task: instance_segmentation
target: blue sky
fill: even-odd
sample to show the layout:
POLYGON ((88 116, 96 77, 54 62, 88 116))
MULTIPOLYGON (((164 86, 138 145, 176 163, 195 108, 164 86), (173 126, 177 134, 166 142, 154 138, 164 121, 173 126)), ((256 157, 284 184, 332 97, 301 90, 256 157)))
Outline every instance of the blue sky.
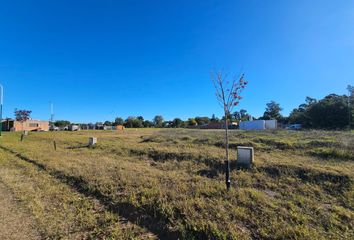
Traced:
POLYGON ((32 117, 38 119, 48 119, 50 112, 49 101, 54 102, 55 119, 66 119, 77 122, 90 122, 112 120, 117 116, 125 117, 141 115, 150 120, 159 113, 166 119, 216 115, 221 116, 222 110, 216 101, 209 73, 213 69, 220 69, 237 74, 243 70, 249 82, 238 109, 243 108, 256 117, 263 114, 266 103, 272 100, 279 102, 284 109, 284 116, 303 102, 306 96, 321 98, 330 93, 344 94, 347 84, 354 84, 354 1, 307 0, 256 0, 204 1, 178 0, 74 1, 64 0, 56 1, 0 0, 0 83, 5 87, 4 106, 4 115, 12 117, 15 108, 33 110, 32 117))

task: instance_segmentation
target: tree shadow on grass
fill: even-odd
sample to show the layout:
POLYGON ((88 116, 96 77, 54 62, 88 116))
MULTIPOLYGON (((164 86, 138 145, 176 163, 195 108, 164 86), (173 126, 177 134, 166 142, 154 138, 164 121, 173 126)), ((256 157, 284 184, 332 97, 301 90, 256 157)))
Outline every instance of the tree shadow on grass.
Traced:
POLYGON ((160 239, 177 239, 181 238, 181 234, 178 232, 172 231, 167 227, 168 220, 164 216, 160 216, 156 213, 150 214, 143 209, 135 206, 127 202, 116 202, 109 196, 105 195, 97 189, 93 187, 81 176, 71 176, 61 171, 49 169, 45 165, 40 163, 8 148, 0 146, 0 148, 14 155, 20 159, 34 165, 38 170, 43 171, 52 176, 61 182, 66 184, 75 191, 80 193, 87 197, 95 198, 111 212, 117 214, 131 222, 132 222, 148 230, 154 234, 160 239))
POLYGON ((78 149, 89 148, 89 145, 87 144, 83 145, 73 146, 71 146, 65 148, 71 150, 78 149))
MULTIPOLYGON (((206 165, 210 168, 199 170, 197 173, 198 175, 203 176, 209 178, 215 178, 219 176, 220 174, 224 174, 225 172, 225 164, 223 163, 216 163, 210 164, 210 163, 206 165)), ((238 166, 237 161, 233 160, 231 161, 230 162, 230 172, 237 170, 249 170, 251 169, 247 166, 243 165, 239 165, 238 166)))

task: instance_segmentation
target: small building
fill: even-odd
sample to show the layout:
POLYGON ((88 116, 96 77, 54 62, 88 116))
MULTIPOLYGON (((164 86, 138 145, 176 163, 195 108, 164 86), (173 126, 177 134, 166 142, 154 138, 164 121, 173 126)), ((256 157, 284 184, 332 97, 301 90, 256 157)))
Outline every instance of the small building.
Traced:
POLYGON ((116 128, 116 130, 123 130, 126 128, 122 125, 117 125, 116 128))
POLYGON ((255 120, 253 121, 244 121, 240 122, 239 129, 244 130, 264 130, 269 129, 269 130, 273 129, 277 129, 277 120, 255 120))
POLYGON ((29 120, 22 122, 11 119, 7 119, 2 122, 2 130, 5 131, 49 131, 49 121, 33 120, 29 120))
POLYGON ((96 125, 92 123, 88 123, 87 126, 88 127, 87 130, 95 130, 96 129, 96 125))
POLYGON ((122 125, 119 125, 115 126, 103 126, 103 130, 124 130, 124 126, 122 125))
POLYGON ((79 125, 71 124, 68 128, 69 131, 77 131, 81 130, 81 129, 79 125))
POLYGON ((103 130, 116 130, 116 127, 114 126, 108 126, 104 125, 103 128, 103 130))
POLYGON ((278 128, 278 124, 277 120, 265 120, 265 129, 276 129, 278 128))

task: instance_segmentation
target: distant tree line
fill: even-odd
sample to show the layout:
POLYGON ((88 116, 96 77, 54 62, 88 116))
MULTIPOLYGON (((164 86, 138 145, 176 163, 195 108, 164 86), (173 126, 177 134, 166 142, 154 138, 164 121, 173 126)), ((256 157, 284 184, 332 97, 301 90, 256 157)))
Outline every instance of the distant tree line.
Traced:
POLYGON ((57 120, 59 121, 55 121, 54 124, 56 127, 64 127, 69 125, 72 123, 70 121, 62 120, 57 120))
MULTIPOLYGON (((318 100, 310 97, 306 97, 305 102, 299 105, 299 107, 292 110, 288 117, 281 115, 282 109, 279 103, 272 101, 266 104, 265 110, 262 116, 258 118, 253 117, 244 109, 231 113, 227 116, 229 121, 234 122, 253 120, 264 120, 275 119, 284 124, 302 124, 303 128, 324 129, 341 129, 348 128, 350 122, 351 124, 351 128, 354 128, 354 86, 348 86, 348 95, 344 95, 330 94, 322 99, 318 100)), ((173 128, 196 127, 214 123, 222 123, 226 117, 218 118, 214 114, 210 117, 204 116, 199 116, 183 120, 179 118, 176 118, 170 121, 167 121, 160 115, 155 116, 152 120, 147 120, 140 116, 130 116, 125 119, 118 117, 113 121, 97 122, 96 125, 103 126, 113 126, 122 125, 127 128, 173 128)), ((54 123, 56 127, 64 127, 72 124, 68 121, 64 120, 59 120, 54 123)))
POLYGON ((349 85, 347 88, 348 92, 348 95, 344 95, 330 94, 319 100, 310 97, 306 97, 305 102, 299 105, 299 107, 292 110, 288 117, 281 116, 282 109, 279 103, 272 101, 266 105, 266 110, 260 119, 275 119, 282 123, 293 124, 302 124, 302 127, 314 129, 337 129, 354 128, 354 87, 349 85))
POLYGON ((354 88, 349 86, 348 88, 350 94, 348 96, 344 95, 331 94, 327 96, 320 100, 308 97, 305 99, 305 103, 302 104, 291 112, 288 118, 289 123, 298 123, 302 124, 304 128, 323 129, 342 129, 350 127, 354 129, 354 122, 353 124, 354 114, 354 88))

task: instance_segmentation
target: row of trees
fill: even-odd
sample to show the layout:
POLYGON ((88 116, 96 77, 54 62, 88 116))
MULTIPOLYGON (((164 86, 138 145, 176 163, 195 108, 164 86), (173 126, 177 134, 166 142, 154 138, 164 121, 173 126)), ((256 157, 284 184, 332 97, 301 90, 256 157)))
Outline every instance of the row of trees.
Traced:
MULTIPOLYGON (((259 120, 266 120, 275 119, 284 124, 302 124, 303 128, 324 129, 342 129, 350 127, 354 129, 354 86, 348 86, 348 95, 344 95, 330 94, 319 100, 310 97, 306 97, 305 102, 306 103, 300 104, 298 108, 293 109, 288 117, 283 116, 281 113, 283 109, 280 104, 274 101, 267 103, 265 111, 262 116, 258 118, 259 120)), ((252 118, 250 114, 244 108, 239 111, 236 111, 228 116, 229 120, 234 122, 245 121, 252 119, 257 119, 257 118, 252 118)), ((223 121, 224 117, 221 119, 216 118, 214 116, 209 120, 204 121, 207 122, 216 122, 223 121)), ((198 121, 198 125, 200 125, 198 121)))
MULTIPOLYGON (((288 117, 281 115, 282 109, 279 103, 272 101, 266 104, 265 111, 261 117, 257 118, 252 118, 250 114, 245 109, 241 109, 230 114, 227 114, 228 120, 233 122, 246 121, 252 119, 259 119, 264 120, 275 119, 284 124, 293 124, 295 123, 302 124, 304 128, 325 129, 343 129, 348 127, 350 122, 353 129, 354 127, 354 86, 348 86, 349 96, 344 95, 330 94, 322 99, 318 100, 310 97, 306 97, 305 102, 300 104, 298 108, 293 109, 288 117)), ((160 115, 155 116, 152 120, 147 120, 140 116, 137 117, 131 116, 126 119, 118 117, 113 121, 98 122, 97 125, 102 125, 111 126, 122 125, 128 128, 147 128, 152 127, 163 128, 167 127, 172 128, 180 128, 192 126, 201 126, 212 123, 224 122, 225 116, 220 119, 213 114, 211 117, 196 117, 185 120, 178 118, 176 118, 171 121, 165 121, 163 117, 160 115)), ((60 120, 55 122, 55 125, 59 127, 70 125, 69 121, 60 120)))
MULTIPOLYGON (((149 128, 154 127, 159 128, 163 128, 167 127, 172 128, 180 128, 192 126, 202 126, 211 123, 219 123, 224 121, 224 117, 220 118, 216 117, 214 113, 211 117, 203 116, 199 116, 192 118, 188 118, 187 120, 183 120, 180 118, 176 118, 170 121, 165 121, 163 117, 160 115, 155 116, 152 120, 145 120, 143 116, 134 117, 136 116, 131 116, 125 119, 118 117, 113 121, 97 122, 94 124, 97 125, 113 126, 122 125, 128 128, 149 128)), ((251 115, 246 112, 248 110, 242 109, 240 111, 236 111, 228 116, 228 120, 233 122, 246 121, 250 119, 251 115)), ((54 122, 54 125, 58 127, 63 127, 67 126, 71 124, 71 122, 66 120, 59 120, 54 122)))
MULTIPOLYGON (((348 127, 350 121, 353 129, 354 127, 354 92, 353 89, 350 96, 331 94, 320 100, 315 99, 307 96, 304 103, 299 105, 299 107, 291 111, 290 115, 286 117, 281 114, 282 110, 280 104, 274 101, 267 103, 265 111, 261 117, 257 118, 252 117, 245 109, 242 109, 234 112, 228 116, 228 121, 233 122, 245 121, 253 119, 264 120, 275 119, 284 124, 302 124, 303 128, 326 129, 343 129, 348 127)), ((152 120, 147 120, 140 116, 137 117, 131 116, 125 119, 118 117, 113 121, 97 122, 96 125, 100 125, 113 126, 122 125, 128 128, 149 128, 153 127, 160 128, 180 128, 194 126, 202 126, 211 123, 219 123, 224 122, 225 117, 217 118, 214 114, 210 117, 199 117, 199 116, 185 120, 178 118, 176 118, 171 121, 165 121, 163 117, 160 115, 155 116, 152 120)), ((55 126, 64 127, 72 124, 68 121, 60 120, 55 122, 55 126)))
POLYGON ((310 97, 306 97, 305 102, 299 105, 299 107, 292 110, 288 117, 284 117, 281 113, 282 109, 279 104, 273 101, 267 104, 266 110, 260 119, 275 119, 283 123, 296 124, 294 123, 301 124, 304 128, 323 129, 342 129, 350 127, 354 129, 354 86, 347 86, 348 95, 344 95, 330 94, 319 100, 310 97))
POLYGON ((343 129, 349 127, 354 128, 354 88, 350 88, 351 91, 349 96, 343 95, 331 94, 320 100, 312 99, 314 98, 307 97, 304 103, 290 113, 288 120, 291 123, 301 123, 304 127, 308 128, 321 129, 343 129))

